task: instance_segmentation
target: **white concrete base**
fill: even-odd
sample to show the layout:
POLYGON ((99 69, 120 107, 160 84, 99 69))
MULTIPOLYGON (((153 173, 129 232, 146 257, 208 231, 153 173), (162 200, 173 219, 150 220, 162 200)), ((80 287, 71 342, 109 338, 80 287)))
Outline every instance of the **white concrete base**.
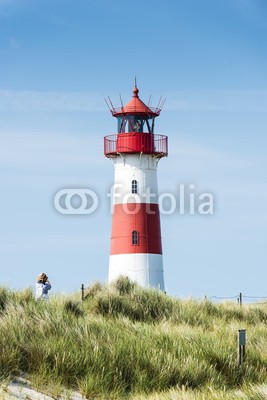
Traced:
POLYGON ((163 262, 162 255, 158 254, 151 254, 134 253, 128 254, 111 255, 109 265, 109 273, 108 282, 110 283, 115 280, 121 275, 126 276, 131 280, 139 284, 140 286, 157 288, 164 291, 165 290, 164 281, 163 266, 163 262))

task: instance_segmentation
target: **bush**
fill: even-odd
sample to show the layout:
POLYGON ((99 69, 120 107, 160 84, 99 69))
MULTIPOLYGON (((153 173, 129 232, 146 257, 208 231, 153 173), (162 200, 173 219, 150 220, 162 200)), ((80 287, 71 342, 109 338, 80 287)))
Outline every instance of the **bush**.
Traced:
POLYGON ((126 317, 134 321, 143 321, 149 323, 167 319, 172 316, 174 300, 157 290, 151 289, 142 289, 133 284, 128 286, 128 282, 119 280, 114 286, 117 290, 107 289, 99 293, 100 294, 94 298, 94 311, 104 316, 106 315, 115 317, 122 316, 126 317))
POLYGON ((2 287, 0 287, 0 313, 4 311, 5 309, 8 298, 9 293, 7 289, 2 287))
POLYGON ((103 285, 99 282, 95 282, 95 283, 88 288, 87 288, 85 292, 84 299, 86 300, 90 298, 94 298, 96 294, 97 294, 103 290, 103 285))
POLYGON ((121 276, 113 283, 113 287, 118 291, 120 295, 132 293, 135 288, 136 288, 136 284, 135 283, 130 281, 130 279, 126 276, 121 276))
POLYGON ((68 312, 69 312, 75 315, 75 317, 79 317, 83 315, 83 312, 80 307, 78 303, 71 300, 67 300, 64 305, 64 309, 68 312))

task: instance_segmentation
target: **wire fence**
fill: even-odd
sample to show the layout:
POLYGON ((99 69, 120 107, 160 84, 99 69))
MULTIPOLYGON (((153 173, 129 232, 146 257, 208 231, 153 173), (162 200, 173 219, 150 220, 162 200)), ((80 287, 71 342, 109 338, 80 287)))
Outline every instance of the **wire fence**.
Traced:
MULTIPOLYGON (((222 301, 220 302, 227 301, 236 301, 241 307, 243 304, 252 305, 257 305, 266 304, 267 306, 267 296, 256 296, 244 295, 241 291, 239 294, 232 296, 206 296, 205 295, 204 300, 217 301, 222 301)), ((82 302, 85 298, 85 295, 86 287, 83 283, 81 286, 81 296, 82 302)), ((198 300, 203 300, 203 298, 201 299, 199 298, 198 300)))
POLYGON ((267 296, 252 296, 241 293, 238 294, 234 296, 213 296, 207 297, 209 296, 205 296, 205 299, 210 300, 214 300, 227 301, 236 300, 238 304, 243 305, 243 304, 254 305, 267 304, 267 296))

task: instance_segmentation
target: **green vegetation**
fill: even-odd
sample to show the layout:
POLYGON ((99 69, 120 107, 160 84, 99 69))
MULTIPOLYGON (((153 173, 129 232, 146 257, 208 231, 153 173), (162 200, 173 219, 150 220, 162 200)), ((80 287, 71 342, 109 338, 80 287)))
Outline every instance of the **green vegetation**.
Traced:
POLYGON ((49 302, 41 301, 36 302, 30 290, 15 292, 4 288, 0 288, 0 376, 2 380, 19 374, 23 371, 34 385, 42 388, 46 386, 57 388, 65 387, 79 391, 89 399, 95 399, 168 400, 203 400, 207 399, 222 400, 262 400, 267 398, 267 305, 254 305, 241 307, 232 303, 216 305, 208 301, 182 300, 175 299, 155 290, 144 290, 122 277, 111 287, 96 283, 85 292, 85 301, 81 303, 80 294, 52 297, 49 302), (245 363, 241 367, 237 365, 237 329, 247 329, 247 351, 245 363))

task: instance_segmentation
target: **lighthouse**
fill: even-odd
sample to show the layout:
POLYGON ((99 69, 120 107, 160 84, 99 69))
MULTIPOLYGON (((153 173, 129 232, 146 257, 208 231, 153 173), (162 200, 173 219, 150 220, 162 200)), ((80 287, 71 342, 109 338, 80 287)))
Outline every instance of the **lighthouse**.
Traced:
POLYGON ((155 118, 159 116, 164 103, 160 98, 157 107, 151 107, 143 102, 139 97, 139 91, 135 82, 132 99, 125 105, 115 108, 110 99, 108 105, 112 114, 117 120, 117 134, 104 136, 104 154, 114 162, 114 182, 112 198, 112 224, 108 283, 110 283, 122 275, 144 287, 151 287, 165 290, 164 279, 160 217, 158 200, 157 168, 160 159, 168 155, 168 140, 167 136, 154 133, 155 127, 155 118))

